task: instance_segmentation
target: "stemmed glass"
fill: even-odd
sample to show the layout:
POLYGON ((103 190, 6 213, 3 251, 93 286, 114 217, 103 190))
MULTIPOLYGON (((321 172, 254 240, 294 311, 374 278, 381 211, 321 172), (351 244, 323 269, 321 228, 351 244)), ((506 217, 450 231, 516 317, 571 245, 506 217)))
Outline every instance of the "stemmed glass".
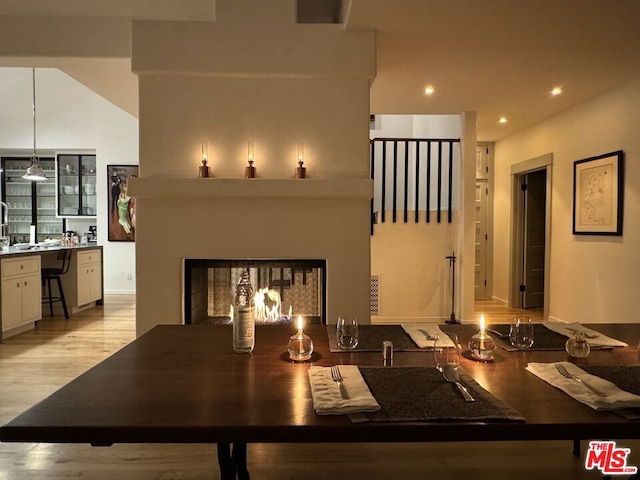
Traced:
POLYGON ((437 369, 441 372, 443 371, 445 365, 450 365, 457 369, 460 363, 460 347, 456 333, 446 333, 448 339, 450 339, 454 346, 452 346, 447 342, 443 342, 439 335, 435 336, 433 348, 434 362, 437 369))
POLYGON ((343 317, 338 317, 336 328, 336 337, 338 346, 343 350, 351 350, 355 349, 359 341, 358 324, 357 319, 354 317, 349 318, 343 317))

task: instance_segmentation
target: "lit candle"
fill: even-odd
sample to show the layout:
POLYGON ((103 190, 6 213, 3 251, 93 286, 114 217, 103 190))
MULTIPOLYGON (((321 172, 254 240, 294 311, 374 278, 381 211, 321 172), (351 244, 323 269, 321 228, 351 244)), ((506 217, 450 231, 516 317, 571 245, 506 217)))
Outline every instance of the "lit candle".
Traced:
POLYGON ((250 141, 249 143, 248 141, 248 148, 247 153, 248 151, 248 160, 249 162, 253 162, 254 160, 254 142, 250 141))
POLYGON ((203 140, 202 143, 202 161, 205 162, 208 160, 208 142, 205 140, 203 140))
POLYGON ((290 305, 288 313, 288 319, 291 319, 292 317, 292 306, 290 305))
POLYGON ((301 315, 298 315, 297 323, 298 331, 299 347, 299 351, 301 355, 304 354, 303 335, 303 320, 301 315))
POLYGON ((301 141, 297 143, 298 153, 298 162, 303 162, 304 160, 304 142, 301 141))
POLYGON ((484 314, 481 314, 480 319, 480 349, 483 350, 485 349, 485 319, 484 314))

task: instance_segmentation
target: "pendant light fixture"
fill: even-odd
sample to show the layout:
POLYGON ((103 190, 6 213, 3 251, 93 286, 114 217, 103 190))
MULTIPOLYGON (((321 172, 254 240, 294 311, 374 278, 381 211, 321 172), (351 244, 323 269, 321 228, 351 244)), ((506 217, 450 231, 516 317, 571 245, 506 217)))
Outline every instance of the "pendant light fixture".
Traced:
POLYGON ((33 154, 25 174, 22 178, 24 179, 38 181, 45 181, 47 179, 43 170, 39 163, 39 160, 36 154, 36 92, 35 71, 35 67, 32 67, 32 75, 33 121, 33 154))

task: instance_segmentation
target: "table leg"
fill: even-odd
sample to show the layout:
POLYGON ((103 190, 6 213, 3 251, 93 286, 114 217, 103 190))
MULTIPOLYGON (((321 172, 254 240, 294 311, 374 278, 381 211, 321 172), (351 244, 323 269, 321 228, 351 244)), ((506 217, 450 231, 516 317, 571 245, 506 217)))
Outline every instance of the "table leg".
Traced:
POLYGON ((250 476, 247 468, 246 459, 246 451, 247 445, 244 443, 236 443, 232 445, 228 443, 220 443, 217 445, 218 455, 218 460, 220 471, 220 476, 221 480, 250 480, 250 476))

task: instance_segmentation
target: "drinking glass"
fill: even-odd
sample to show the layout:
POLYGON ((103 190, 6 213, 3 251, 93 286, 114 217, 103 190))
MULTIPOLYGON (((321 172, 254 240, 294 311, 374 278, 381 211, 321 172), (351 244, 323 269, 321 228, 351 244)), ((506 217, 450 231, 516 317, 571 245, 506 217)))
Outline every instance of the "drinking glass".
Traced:
POLYGON ((510 327, 509 337, 511 345, 517 348, 526 349, 530 348, 534 342, 534 327, 530 317, 524 316, 515 316, 510 327))
POLYGON ((343 317, 338 317, 336 328, 337 328, 336 333, 337 343, 341 350, 351 350, 355 349, 359 341, 358 324, 356 317, 349 318, 343 317))
POLYGON ((441 372, 443 371, 445 365, 451 365, 456 369, 458 368, 460 361, 460 347, 457 335, 453 333, 447 333, 440 336, 436 335, 433 351, 435 367, 441 372), (454 346, 451 346, 449 342, 444 342, 443 339, 447 340, 450 339, 454 346))

